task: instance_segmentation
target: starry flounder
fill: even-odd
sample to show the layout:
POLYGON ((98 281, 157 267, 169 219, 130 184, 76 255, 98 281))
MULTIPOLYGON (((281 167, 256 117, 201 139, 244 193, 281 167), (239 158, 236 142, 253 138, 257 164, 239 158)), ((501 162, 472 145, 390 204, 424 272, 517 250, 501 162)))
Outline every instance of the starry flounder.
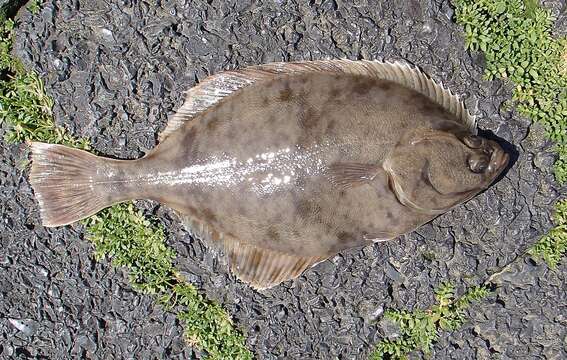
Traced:
POLYGON ((187 92, 185 103, 170 120, 156 147, 141 159, 128 161, 108 159, 59 145, 32 143, 32 167, 30 177, 45 226, 61 226, 79 220, 115 203, 133 199, 152 199, 175 209, 191 230, 207 243, 224 251, 236 276, 256 288, 267 288, 298 276, 306 269, 344 250, 394 238, 411 231, 488 187, 507 165, 508 157, 496 142, 477 136, 475 121, 458 98, 415 68, 404 64, 366 61, 334 60, 268 64, 224 72, 210 77, 187 92))

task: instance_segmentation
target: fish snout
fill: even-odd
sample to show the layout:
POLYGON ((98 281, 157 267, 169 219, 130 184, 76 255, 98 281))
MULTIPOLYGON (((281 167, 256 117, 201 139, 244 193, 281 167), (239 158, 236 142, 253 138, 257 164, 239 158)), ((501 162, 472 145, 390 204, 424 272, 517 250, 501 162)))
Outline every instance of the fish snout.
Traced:
POLYGON ((502 148, 499 144, 492 140, 487 140, 486 143, 485 150, 490 156, 489 166, 488 167, 487 172, 491 173, 498 174, 506 167, 509 161, 510 157, 502 148))

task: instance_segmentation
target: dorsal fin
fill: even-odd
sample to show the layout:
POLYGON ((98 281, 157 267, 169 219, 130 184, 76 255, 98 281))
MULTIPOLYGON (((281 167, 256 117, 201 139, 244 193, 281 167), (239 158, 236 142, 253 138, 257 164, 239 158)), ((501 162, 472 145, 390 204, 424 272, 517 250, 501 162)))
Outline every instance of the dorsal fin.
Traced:
POLYGON ((187 91, 185 102, 170 119, 165 129, 160 135, 160 141, 179 128, 187 121, 239 90, 249 85, 262 81, 273 79, 274 77, 315 72, 332 72, 366 76, 392 81, 418 91, 440 105, 455 116, 473 135, 477 133, 475 118, 466 109, 463 102, 455 95, 436 82, 416 67, 403 62, 387 62, 362 60, 358 61, 346 60, 318 60, 312 61, 281 63, 272 63, 248 67, 241 70, 225 71, 207 78, 203 82, 187 91))

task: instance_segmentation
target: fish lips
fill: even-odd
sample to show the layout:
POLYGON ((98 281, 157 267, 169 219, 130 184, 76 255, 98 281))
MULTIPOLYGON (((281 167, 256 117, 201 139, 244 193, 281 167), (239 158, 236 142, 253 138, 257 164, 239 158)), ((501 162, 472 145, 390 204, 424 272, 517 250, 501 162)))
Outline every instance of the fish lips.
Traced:
POLYGON ((488 173, 492 175, 492 179, 495 179, 507 166, 511 157, 503 150, 499 144, 492 140, 487 140, 488 146, 491 150, 491 156, 487 171, 488 173))

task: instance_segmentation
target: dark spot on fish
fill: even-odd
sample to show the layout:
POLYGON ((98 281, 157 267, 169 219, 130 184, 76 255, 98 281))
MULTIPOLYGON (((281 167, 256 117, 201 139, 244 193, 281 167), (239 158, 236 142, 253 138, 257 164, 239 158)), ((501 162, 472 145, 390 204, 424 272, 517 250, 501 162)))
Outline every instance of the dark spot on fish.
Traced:
POLYGON ((210 237, 213 242, 216 242, 220 240, 220 238, 221 234, 217 231, 213 229, 211 229, 210 233, 210 237))
POLYGON ((177 156, 169 160, 177 159, 180 163, 179 165, 181 168, 186 166, 188 159, 193 159, 197 158, 198 153, 195 142, 196 133, 197 131, 193 125, 186 130, 185 134, 181 137, 180 142, 180 149, 185 152, 185 156, 177 156))
POLYGON ((266 240, 271 240, 275 242, 280 242, 281 240, 280 234, 274 226, 269 226, 266 232, 266 240))
POLYGON ((333 100, 340 96, 342 92, 341 89, 337 88, 332 88, 329 93, 329 99, 332 100, 333 100))
POLYGON ((327 124, 326 134, 329 135, 334 133, 336 126, 336 121, 335 119, 331 119, 327 124))
POLYGON ((216 215, 209 209, 208 208, 206 208, 201 211, 202 216, 203 220, 211 224, 215 223, 217 219, 216 215))
POLYGON ((246 217, 247 213, 248 215, 248 211, 247 207, 246 207, 242 205, 238 205, 238 214, 240 214, 242 216, 246 217))
POLYGON ((434 196, 435 197, 430 197, 430 200, 434 208, 438 208, 440 205, 439 199, 438 198, 434 196))
POLYGON ((267 88, 271 88, 276 86, 280 84, 279 83, 277 80, 272 80, 267 82, 262 86, 265 86, 267 88))
POLYGON ((430 101, 424 101, 420 103, 418 103, 420 111, 430 114, 437 113, 442 111, 442 108, 438 105, 430 101))
POLYGON ((265 96, 262 100, 262 104, 263 106, 267 106, 269 103, 269 99, 266 97, 265 96))
POLYGON ((236 126, 232 125, 233 124, 233 122, 229 128, 228 127, 227 135, 229 139, 235 139, 238 134, 238 129, 237 131, 236 126))
POLYGON ((115 194, 120 193, 124 193, 124 187, 122 184, 116 183, 118 184, 113 185, 113 191, 106 192, 104 195, 105 195, 106 201, 109 204, 113 203, 115 198, 115 194))
POLYGON ((218 118, 216 117, 212 117, 205 122, 207 122, 206 126, 207 130, 212 131, 214 131, 218 126, 220 122, 218 118))
POLYGON ((337 234, 337 236, 338 240, 342 243, 348 242, 352 241, 353 237, 353 236, 351 233, 343 231, 342 231, 337 234))
POLYGON ((392 88, 392 84, 388 81, 380 81, 379 83, 378 81, 378 86, 381 90, 386 91, 390 90, 392 88))
POLYGON ((181 142, 182 140, 181 146, 182 144, 184 148, 191 148, 194 142, 194 139, 196 135, 196 130, 194 126, 190 126, 189 128, 186 128, 186 133, 182 138, 181 142))
POLYGON ((364 95, 368 93, 376 84, 375 80, 364 77, 361 77, 355 84, 353 88, 354 93, 358 95, 364 95))
POLYGON ((299 115, 298 121, 301 127, 305 129, 312 129, 317 125, 319 121, 319 117, 317 111, 310 105, 301 103, 302 106, 299 115))
POLYGON ((312 213, 312 206, 310 202, 306 200, 302 199, 297 202, 297 203, 295 207, 296 214, 302 219, 307 219, 311 217, 312 213))
POLYGON ((346 196, 346 191, 344 190, 340 190, 338 194, 339 198, 342 198, 346 196))
MULTIPOLYGON (((220 108, 220 109, 224 110, 227 106, 228 108, 228 113, 231 114, 235 113, 235 107, 238 102, 239 104, 238 100, 242 99, 242 93, 235 93, 234 97, 235 101, 232 101, 224 102, 225 106, 220 108)), ((222 101, 220 106, 222 106, 222 101)))
POLYGON ((234 251, 231 251, 229 255, 230 262, 232 265, 233 272, 235 269, 236 271, 236 263, 237 259, 236 255, 234 251))
POLYGON ((191 206, 187 205, 185 205, 185 209, 186 209, 190 216, 195 217, 199 213, 197 209, 191 206))
POLYGON ((386 218, 389 222, 389 224, 393 226, 397 226, 399 224, 399 220, 395 215, 388 211, 387 213, 386 211, 386 218))
POLYGON ((412 95, 409 97, 408 102, 411 105, 416 106, 417 110, 423 113, 428 114, 441 114, 445 112, 445 109, 440 105, 431 100, 425 96, 417 92, 412 91, 412 95))
POLYGON ((281 102, 289 102, 292 97, 292 93, 290 88, 285 88, 279 92, 278 99, 281 102))

